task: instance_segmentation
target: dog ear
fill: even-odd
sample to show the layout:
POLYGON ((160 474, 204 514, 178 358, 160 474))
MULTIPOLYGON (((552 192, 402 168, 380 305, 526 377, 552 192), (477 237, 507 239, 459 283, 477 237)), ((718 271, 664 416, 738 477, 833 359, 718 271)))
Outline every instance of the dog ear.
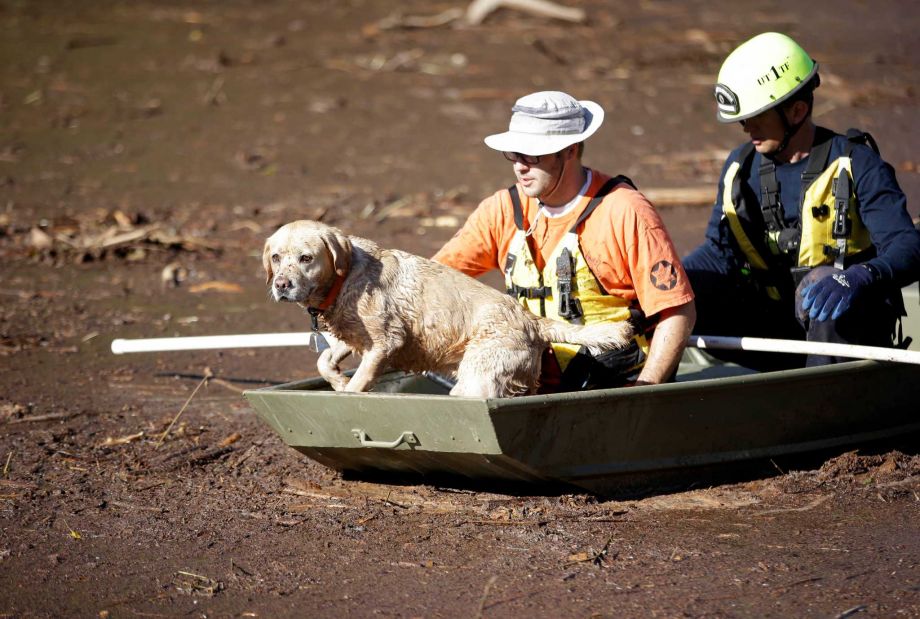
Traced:
POLYGON ((266 277, 266 284, 271 283, 274 275, 271 263, 270 254, 270 246, 268 241, 266 241, 263 249, 262 260, 263 267, 265 271, 266 277))
POLYGON ((352 249, 352 245, 348 237, 337 230, 330 230, 329 234, 323 235, 322 238, 326 246, 332 257, 333 265, 336 275, 343 276, 348 272, 350 266, 352 249))

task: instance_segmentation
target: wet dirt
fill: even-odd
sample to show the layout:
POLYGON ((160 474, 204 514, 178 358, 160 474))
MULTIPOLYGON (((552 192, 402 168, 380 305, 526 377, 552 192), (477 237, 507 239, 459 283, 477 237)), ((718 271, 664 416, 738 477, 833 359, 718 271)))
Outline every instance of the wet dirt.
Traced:
POLYGON ((722 57, 739 41, 762 30, 782 30, 801 40, 822 65, 817 121, 839 129, 855 125, 875 135, 918 214, 920 179, 915 151, 920 14, 899 2, 814 2, 806 9, 781 3, 627 1, 615 4, 583 0, 590 22, 577 26, 504 8, 476 27, 398 28, 399 16, 434 16, 463 3, 370 1, 72 2, 0 0, 0 616, 634 617, 777 617, 920 616, 920 462, 916 442, 837 454, 794 470, 783 468, 730 484, 702 477, 692 489, 651 488, 644 498, 606 499, 578 493, 344 478, 288 449, 241 400, 240 389, 313 376, 315 355, 299 348, 112 356, 112 338, 305 330, 308 321, 296 308, 268 303, 259 260, 262 241, 277 225, 296 218, 318 218, 386 245, 430 256, 481 198, 512 180, 506 163, 480 143, 483 135, 503 129, 513 99, 536 88, 562 89, 606 107, 607 125, 588 143, 586 162, 607 172, 627 174, 655 200, 682 253, 699 241, 709 211, 696 194, 714 189, 723 156, 742 138, 739 128, 715 124, 710 88, 722 57))

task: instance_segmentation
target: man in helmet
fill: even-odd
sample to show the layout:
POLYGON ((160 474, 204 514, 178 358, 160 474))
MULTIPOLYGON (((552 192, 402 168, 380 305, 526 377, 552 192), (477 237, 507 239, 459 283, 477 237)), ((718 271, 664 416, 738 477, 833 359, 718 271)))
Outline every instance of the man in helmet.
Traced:
POLYGON ((518 183, 483 200, 456 235, 433 258, 474 277, 495 269, 504 271, 506 290, 535 314, 581 324, 630 319, 638 331, 630 347, 597 357, 568 344, 555 344, 544 356, 541 390, 545 391, 666 382, 674 374, 694 322, 693 294, 671 240, 654 208, 627 178, 609 176, 581 165, 584 142, 603 122, 604 110, 593 101, 579 101, 562 92, 546 91, 524 96, 515 103, 508 131, 486 137, 484 142, 511 162, 518 183))
MULTIPOLYGON (((818 65, 793 39, 778 33, 763 33, 744 43, 728 56, 721 68, 715 88, 718 121, 725 123, 738 121, 750 140, 731 153, 723 169, 704 242, 683 261, 695 291, 698 311, 697 334, 770 337, 891 347, 899 317, 904 314, 900 288, 920 278, 920 233, 913 226, 892 167, 880 159, 871 136, 852 130, 845 136, 815 125, 812 118, 814 91, 819 85, 818 65)), ((724 357, 761 370, 800 365, 803 360, 767 354, 719 353, 724 357)), ((836 358, 810 355, 805 362, 809 366, 837 362, 836 358)))

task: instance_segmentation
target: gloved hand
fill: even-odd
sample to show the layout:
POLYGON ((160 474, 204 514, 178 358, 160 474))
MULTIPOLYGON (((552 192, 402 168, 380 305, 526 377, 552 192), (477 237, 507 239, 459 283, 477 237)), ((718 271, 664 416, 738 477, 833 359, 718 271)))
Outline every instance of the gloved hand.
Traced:
POLYGON ((850 267, 842 271, 837 271, 806 287, 802 292, 802 309, 808 312, 810 318, 819 321, 824 321, 830 318, 835 320, 848 310, 855 299, 872 284, 875 279, 873 272, 866 266, 859 264, 850 267))

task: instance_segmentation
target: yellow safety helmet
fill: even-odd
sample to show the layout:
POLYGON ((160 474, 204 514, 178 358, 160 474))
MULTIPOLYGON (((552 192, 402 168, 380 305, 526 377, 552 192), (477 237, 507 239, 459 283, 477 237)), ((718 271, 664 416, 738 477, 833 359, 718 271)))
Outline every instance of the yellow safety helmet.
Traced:
POLYGON ((779 33, 770 32, 758 35, 739 46, 725 60, 720 70, 714 92, 718 108, 717 115, 718 121, 727 123, 748 119, 782 102, 807 85, 817 73, 818 65, 792 38, 779 33))

